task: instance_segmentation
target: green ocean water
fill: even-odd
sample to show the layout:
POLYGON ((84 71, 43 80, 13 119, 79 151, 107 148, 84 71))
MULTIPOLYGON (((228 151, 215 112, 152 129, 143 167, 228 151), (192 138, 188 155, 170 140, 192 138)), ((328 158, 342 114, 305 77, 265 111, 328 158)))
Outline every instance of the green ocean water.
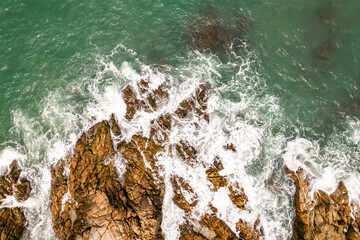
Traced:
MULTIPOLYGON (((34 177, 36 182, 33 195, 34 199, 47 199, 50 190, 41 190, 48 188, 50 183, 40 184, 50 180, 37 172, 41 169, 47 169, 55 160, 49 157, 49 145, 56 149, 58 140, 70 144, 72 134, 78 135, 87 126, 84 122, 88 112, 87 106, 101 101, 94 98, 94 91, 101 95, 107 87, 116 85, 120 90, 127 82, 112 71, 106 71, 106 62, 110 61, 118 68, 126 61, 139 73, 141 63, 153 67, 168 66, 171 76, 181 83, 192 69, 183 72, 178 70, 193 66, 197 58, 188 58, 194 51, 189 44, 194 25, 202 18, 218 18, 224 25, 236 30, 239 19, 249 19, 251 23, 249 30, 242 39, 234 41, 234 54, 203 53, 204 56, 213 56, 215 71, 203 76, 213 80, 213 88, 223 100, 236 103, 244 100, 248 94, 253 96, 246 109, 256 108, 255 118, 250 110, 238 111, 235 116, 259 127, 265 126, 269 133, 263 143, 263 156, 270 152, 265 145, 272 140, 271 136, 283 135, 289 141, 300 137, 318 143, 321 148, 320 166, 334 166, 343 165, 343 170, 359 176, 360 166, 358 143, 360 107, 360 32, 359 17, 360 1, 261 0, 187 1, 155 1, 144 0, 134 1, 30 0, 3 0, 0 4, 0 150, 10 148, 15 149, 27 157, 21 162, 28 174, 34 177), (329 61, 315 55, 315 49, 329 38, 334 44, 329 61), (242 58, 251 60, 251 68, 244 72, 245 77, 234 77, 241 68, 242 58), (266 101, 273 98, 281 112, 271 110, 266 101), (325 16, 321 17, 320 9, 324 9, 325 16), (236 47, 245 43, 246 47, 236 47), (342 161, 337 163, 340 156, 342 161)), ((34 222, 30 222, 28 237, 32 239, 49 239, 53 234, 51 230, 51 219, 44 220, 50 203, 44 200, 44 207, 37 208, 30 214, 34 222), (35 224, 37 218, 41 224, 35 224)), ((270 155, 249 165, 249 175, 261 175, 270 160, 270 155)), ((291 230, 291 221, 283 220, 284 229, 291 230)), ((219 116, 227 112, 218 111, 219 116)))

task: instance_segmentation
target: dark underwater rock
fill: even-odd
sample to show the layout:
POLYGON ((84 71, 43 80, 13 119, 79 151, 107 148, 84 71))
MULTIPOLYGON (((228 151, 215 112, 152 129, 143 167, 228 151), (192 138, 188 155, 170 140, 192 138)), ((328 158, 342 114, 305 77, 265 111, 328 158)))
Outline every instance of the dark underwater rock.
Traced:
POLYGON ((316 56, 324 60, 330 61, 333 57, 335 49, 335 41, 333 36, 331 36, 323 42, 316 48, 315 48, 314 52, 316 56))

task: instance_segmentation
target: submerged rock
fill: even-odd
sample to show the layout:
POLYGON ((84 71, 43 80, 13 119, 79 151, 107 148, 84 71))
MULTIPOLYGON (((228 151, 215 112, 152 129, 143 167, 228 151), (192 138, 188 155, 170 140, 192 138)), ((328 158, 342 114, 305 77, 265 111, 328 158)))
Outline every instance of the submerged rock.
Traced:
POLYGON ((31 190, 30 182, 27 179, 20 177, 21 171, 15 159, 10 165, 8 171, 4 175, 0 177, 0 240, 11 239, 21 239, 25 229, 26 225, 26 219, 24 213, 24 209, 20 207, 3 207, 1 201, 9 197, 15 197, 16 200, 20 202, 27 200, 29 197, 31 190))
POLYGON ((318 29, 316 29, 316 34, 321 34, 319 41, 315 44, 317 44, 313 51, 315 55, 320 59, 329 62, 333 59, 333 56, 335 52, 335 10, 333 4, 329 3, 322 4, 317 10, 317 23, 318 29))
POLYGON ((251 24, 250 20, 242 16, 236 19, 236 21, 231 23, 232 26, 221 21, 222 19, 219 18, 214 9, 211 8, 203 14, 201 16, 190 28, 191 29, 190 46, 197 50, 202 51, 208 50, 222 53, 226 52, 228 53, 231 47, 233 39, 238 39, 243 40, 251 24))
POLYGON ((320 58, 328 61, 332 60, 335 49, 335 41, 333 36, 329 36, 329 38, 324 41, 319 45, 314 50, 315 55, 320 58))
POLYGON ((317 240, 326 239, 352 239, 350 240, 360 239, 359 224, 359 214, 358 210, 352 210, 350 206, 348 192, 343 182, 340 182, 336 190, 330 195, 320 190, 316 191, 311 197, 309 187, 310 183, 308 179, 309 175, 300 168, 295 172, 285 167, 285 171, 290 175, 296 186, 294 205, 295 207, 295 221, 294 223, 292 239, 296 240, 299 239, 319 239, 317 240))
POLYGON ((229 29, 225 28, 218 20, 213 20, 196 26, 192 35, 192 46, 196 49, 203 51, 207 49, 219 51, 225 51, 229 49, 231 44, 231 35, 229 29))

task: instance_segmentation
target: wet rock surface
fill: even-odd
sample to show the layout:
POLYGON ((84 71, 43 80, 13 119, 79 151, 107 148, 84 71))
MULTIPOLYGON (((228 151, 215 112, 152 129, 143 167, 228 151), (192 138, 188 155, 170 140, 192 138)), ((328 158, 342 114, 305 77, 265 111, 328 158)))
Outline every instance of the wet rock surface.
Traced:
POLYGON ((214 188, 214 191, 217 191, 219 188, 227 186, 228 183, 227 182, 224 176, 219 175, 219 171, 223 170, 224 168, 222 164, 219 160, 220 159, 216 159, 214 162, 214 167, 212 167, 206 170, 207 177, 209 181, 213 184, 214 188))
POLYGON ((31 190, 30 182, 26 179, 21 176, 21 171, 18 166, 17 161, 14 160, 10 165, 8 171, 6 171, 4 175, 0 177, 0 240, 13 239, 21 239, 25 229, 26 225, 26 219, 24 213, 24 209, 20 207, 3 207, 1 201, 9 197, 14 197, 17 201, 22 202, 28 199, 30 194, 31 190))
POLYGON ((140 151, 151 151, 155 153, 157 148, 150 145, 148 148, 138 148, 144 146, 147 139, 136 136, 128 143, 124 142, 119 144, 118 149, 128 166, 124 176, 124 184, 120 183, 113 161, 116 156, 111 135, 110 126, 107 121, 102 121, 94 126, 79 139, 74 150, 74 155, 65 160, 62 160, 52 168, 52 212, 54 229, 58 239, 152 239, 162 239, 161 228, 163 189, 161 184, 156 184, 151 171, 145 167, 145 163, 140 151), (70 172, 67 177, 66 168, 69 168, 70 172))
POLYGON ((359 239, 360 235, 359 230, 359 215, 358 208, 354 207, 352 209, 349 200, 348 192, 343 182, 340 182, 336 190, 330 195, 319 189, 312 197, 310 194, 310 175, 300 168, 295 172, 285 168, 286 171, 294 182, 296 186, 295 198, 294 202, 295 210, 295 221, 294 223, 292 239, 335 239, 359 239))
MULTIPOLYGON (((165 183, 158 169, 158 154, 168 151, 169 155, 183 160, 191 166, 197 163, 197 149, 184 139, 172 144, 169 140, 173 127, 196 118, 206 125, 210 120, 207 111, 208 93, 210 86, 202 83, 190 96, 181 102, 173 113, 164 112, 150 122, 151 129, 148 138, 134 134, 130 140, 122 140, 121 130, 113 113, 109 121, 105 120, 96 124, 83 134, 77 142, 74 150, 69 152, 67 157, 52 166, 52 185, 51 198, 52 221, 58 239, 164 239, 161 227, 163 211, 163 202, 165 191, 165 183), (115 166, 115 161, 121 161, 126 166, 124 172, 120 173, 115 166)), ((236 229, 240 234, 233 232, 229 226, 217 216, 217 210, 211 206, 212 212, 202 215, 201 219, 193 219, 192 212, 199 202, 199 196, 188 182, 181 177, 175 175, 170 178, 170 183, 173 190, 173 203, 184 211, 185 223, 179 226, 180 239, 237 239, 241 236, 250 236, 245 239, 260 239, 251 225, 240 219, 236 229)), ((149 89, 151 85, 147 80, 141 80, 134 86, 127 86, 123 89, 122 96, 127 107, 125 117, 126 121, 131 121, 140 111, 151 112, 161 109, 168 101, 169 97, 165 84, 161 84, 153 90, 149 89)), ((212 167, 206 170, 207 178, 214 187, 213 192, 223 187, 228 187, 229 197, 235 206, 243 210, 248 200, 243 188, 238 185, 230 186, 225 177, 218 174, 223 168, 220 159, 216 159, 212 167)), ((236 151, 234 146, 229 145, 231 151, 236 151)))

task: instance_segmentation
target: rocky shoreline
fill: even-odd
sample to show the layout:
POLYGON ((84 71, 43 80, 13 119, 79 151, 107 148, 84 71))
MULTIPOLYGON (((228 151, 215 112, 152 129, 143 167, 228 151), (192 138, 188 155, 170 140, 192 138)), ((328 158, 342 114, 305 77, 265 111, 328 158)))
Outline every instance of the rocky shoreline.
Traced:
MULTIPOLYGON (((159 155, 165 152, 170 155, 179 157, 190 166, 195 163, 199 153, 190 143, 183 140, 176 143, 169 141, 169 135, 179 121, 199 118, 206 124, 212 120, 207 112, 210 85, 203 84, 179 104, 175 111, 163 113, 152 121, 149 137, 134 134, 129 141, 124 140, 116 117, 113 113, 110 119, 101 121, 82 134, 75 146, 65 157, 52 166, 51 203, 52 221, 54 230, 58 239, 165 239, 162 231, 163 205, 166 183, 157 164, 159 155), (123 165, 125 171, 120 172, 116 164, 119 160, 123 165)), ((296 185, 294 205, 295 217, 292 239, 360 239, 360 209, 358 204, 350 202, 346 187, 341 181, 335 192, 330 195, 320 190, 311 195, 310 190, 311 177, 302 169, 293 172, 285 166, 285 170, 296 185)), ((184 178, 174 175, 170 179, 174 204, 184 211, 183 223, 179 225, 180 239, 184 240, 197 239, 264 239, 264 228, 259 219, 252 223, 244 219, 236 219, 236 233, 218 215, 218 209, 212 205, 208 206, 211 211, 202 215, 199 219, 195 219, 191 213, 199 203, 198 194, 184 178)), ((150 112, 161 110, 169 101, 169 94, 165 83, 161 84, 155 89, 151 89, 149 80, 142 79, 136 86, 127 85, 121 93, 126 106, 126 121, 132 121, 138 111, 150 112)), ((220 171, 224 169, 220 158, 215 158, 211 166, 204 173, 212 186, 211 191, 215 192, 225 188, 233 205, 242 211, 246 211, 249 200, 243 187, 236 183, 230 184, 220 171)), ((0 201, 12 195, 20 202, 28 199, 31 189, 29 181, 20 177, 20 171, 15 160, 0 180, 0 201)), ((23 209, 2 207, 0 211, 0 239, 19 239, 23 233, 26 226, 26 221, 23 209)), ((224 146, 225 151, 237 152, 236 148, 231 142, 224 146)))

